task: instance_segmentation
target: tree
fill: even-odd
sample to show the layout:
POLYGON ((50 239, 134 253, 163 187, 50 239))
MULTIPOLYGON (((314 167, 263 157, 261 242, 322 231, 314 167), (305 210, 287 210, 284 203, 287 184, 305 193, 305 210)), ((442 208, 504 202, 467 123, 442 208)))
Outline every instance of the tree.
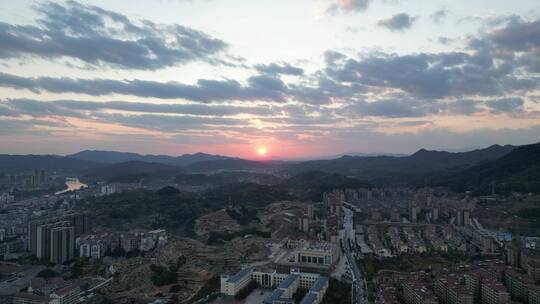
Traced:
POLYGON ((44 279, 55 277, 59 275, 57 272, 49 268, 48 268, 41 271, 36 275, 41 278, 46 278, 44 279))
POLYGON ((324 304, 351 304, 351 284, 339 281, 334 278, 330 278, 329 283, 329 287, 322 302, 324 304))
POLYGON ((152 283, 156 286, 162 286, 177 283, 178 280, 176 270, 176 265, 170 265, 167 267, 159 265, 151 264, 150 268, 153 273, 151 277, 152 283))

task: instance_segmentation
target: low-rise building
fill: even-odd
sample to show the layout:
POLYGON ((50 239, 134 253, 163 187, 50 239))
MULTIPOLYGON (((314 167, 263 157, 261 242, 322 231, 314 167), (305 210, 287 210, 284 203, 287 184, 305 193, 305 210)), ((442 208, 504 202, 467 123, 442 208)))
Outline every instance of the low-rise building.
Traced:
POLYGON ((283 255, 275 264, 278 272, 285 273, 289 272, 292 269, 297 269, 302 272, 311 273, 316 273, 328 275, 332 272, 339 259, 341 251, 338 245, 334 243, 324 242, 314 242, 302 241, 291 251, 283 255))
POLYGON ((221 293, 230 296, 236 295, 253 281, 263 288, 276 288, 263 302, 263 304, 273 304, 294 303, 292 298, 299 288, 309 290, 300 303, 307 304, 317 304, 321 302, 328 287, 328 279, 316 273, 307 273, 301 272, 297 269, 292 269, 289 274, 277 273, 276 271, 272 272, 255 271, 252 267, 248 267, 231 276, 221 276, 221 293))
POLYGON ((251 282, 251 273, 253 272, 253 268, 249 267, 241 270, 237 273, 231 276, 221 276, 221 287, 220 292, 226 295, 233 296, 236 295, 251 282))

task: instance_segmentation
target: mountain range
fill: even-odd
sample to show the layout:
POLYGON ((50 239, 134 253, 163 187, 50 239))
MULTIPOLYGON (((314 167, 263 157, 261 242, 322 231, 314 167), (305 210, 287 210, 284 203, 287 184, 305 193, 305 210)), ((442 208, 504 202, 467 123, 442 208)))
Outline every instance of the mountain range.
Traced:
POLYGON ((454 153, 443 151, 431 151, 422 149, 409 156, 398 157, 394 156, 375 156, 371 157, 351 156, 344 156, 338 159, 309 161, 291 165, 288 170, 294 174, 302 172, 317 170, 358 177, 364 179, 389 178, 393 178, 397 176, 403 176, 423 174, 433 172, 450 170, 457 171, 483 162, 497 159, 511 152, 516 147, 508 145, 504 146, 494 145, 487 148, 465 152, 454 153))
POLYGON ((184 166, 203 161, 217 160, 232 159, 228 157, 217 155, 212 155, 204 153, 186 154, 180 156, 156 155, 143 155, 135 153, 110 151, 87 150, 66 156, 71 158, 99 163, 104 163, 109 164, 133 161, 139 161, 153 163, 159 163, 177 166, 184 166))
POLYGON ((365 181, 373 181, 389 183, 409 183, 415 180, 427 180, 442 184, 452 184, 457 189, 469 189, 473 185, 478 183, 485 184, 491 182, 490 175, 502 181, 510 174, 514 179, 521 180, 521 172, 527 176, 536 176, 539 164, 527 162, 537 156, 533 147, 539 147, 540 143, 526 146, 494 145, 486 148, 463 152, 430 151, 423 148, 410 156, 353 156, 347 155, 333 159, 305 161, 301 162, 283 161, 256 161, 202 153, 188 154, 175 157, 164 155, 143 155, 132 153, 109 151, 84 151, 66 156, 44 155, 0 155, 0 172, 9 173, 27 171, 39 168, 47 170, 68 172, 94 180, 119 181, 153 177, 189 179, 190 174, 213 174, 232 171, 248 173, 275 174, 282 176, 296 176, 300 174, 316 171, 350 177, 365 181), (511 172, 511 168, 517 168, 518 172, 511 172))
POLYGON ((441 178, 434 178, 434 184, 449 186, 453 190, 458 192, 471 191, 477 194, 489 194, 493 192, 497 194, 506 194, 513 191, 540 193, 540 143, 535 144, 526 145, 515 148, 509 153, 495 160, 476 165, 462 171, 440 177, 441 178))

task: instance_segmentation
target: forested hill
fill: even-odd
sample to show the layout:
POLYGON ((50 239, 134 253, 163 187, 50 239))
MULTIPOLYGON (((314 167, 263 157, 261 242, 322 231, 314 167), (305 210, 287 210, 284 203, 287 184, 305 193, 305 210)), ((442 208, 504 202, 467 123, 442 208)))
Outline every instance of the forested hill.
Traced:
POLYGON ((459 192, 466 191, 472 191, 477 194, 490 194, 494 185, 496 193, 502 194, 514 191, 540 193, 540 143, 517 147, 508 154, 496 160, 474 166, 461 172, 444 177, 436 181, 437 184, 450 186, 454 190, 459 192))

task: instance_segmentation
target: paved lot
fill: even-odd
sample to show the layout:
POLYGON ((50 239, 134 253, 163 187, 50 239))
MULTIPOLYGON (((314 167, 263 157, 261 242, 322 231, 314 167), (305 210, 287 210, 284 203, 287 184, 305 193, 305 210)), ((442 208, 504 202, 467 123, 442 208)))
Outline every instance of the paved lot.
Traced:
POLYGON ((221 296, 209 303, 212 304, 260 304, 266 297, 270 295, 272 291, 270 290, 265 290, 257 289, 249 295, 246 299, 242 300, 237 300, 232 297, 225 297, 221 296))

